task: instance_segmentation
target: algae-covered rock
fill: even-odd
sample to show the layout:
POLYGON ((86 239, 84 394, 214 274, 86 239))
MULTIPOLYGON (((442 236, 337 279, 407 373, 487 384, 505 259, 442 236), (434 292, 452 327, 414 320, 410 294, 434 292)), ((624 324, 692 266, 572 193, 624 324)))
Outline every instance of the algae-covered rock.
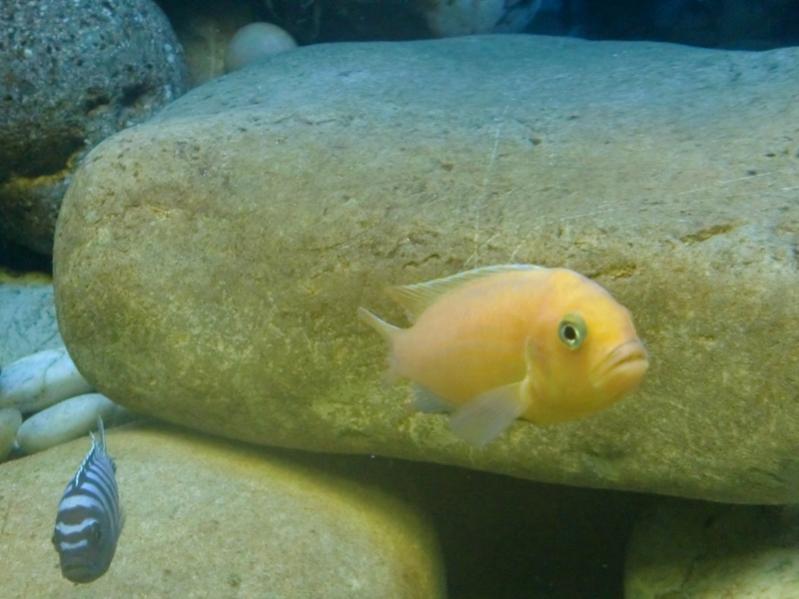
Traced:
POLYGON ((628 599, 653 599, 687 597, 703 599, 732 596, 736 599, 787 598, 799 596, 799 522, 795 507, 733 506, 708 503, 665 501, 640 516, 628 547, 624 597, 628 599))
POLYGON ((0 583, 4 597, 173 597, 202 596, 215 597, 346 598, 425 599, 443 596, 443 574, 435 538, 424 518, 406 502, 350 475, 336 474, 258 450, 169 429, 152 426, 107 431, 108 450, 116 461, 120 500, 127 516, 109 572, 92 584, 76 586, 61 577, 57 555, 50 542, 59 498, 89 446, 88 438, 0 466, 0 485, 5 514, 0 534, 4 555, 13 557, 14 567, 2 568, 0 583))
POLYGON ((799 431, 799 277, 795 250, 799 228, 797 184, 799 49, 747 54, 652 44, 595 43, 566 39, 502 36, 397 44, 342 44, 302 48, 196 89, 146 124, 120 133, 92 152, 67 195, 58 228, 55 258, 56 300, 62 334, 79 369, 101 392, 131 409, 203 430, 257 443, 327 451, 372 453, 472 467, 545 481, 745 502, 783 502, 792 496, 799 470, 796 448, 799 431), (640 391, 595 417, 546 429, 522 422, 479 452, 451 435, 445 415, 407 414, 407 387, 384 385, 385 343, 354 318, 358 305, 368 306, 394 323, 404 320, 382 290, 388 285, 422 281, 480 265, 517 261, 569 267, 595 278, 631 310, 653 365, 640 391))

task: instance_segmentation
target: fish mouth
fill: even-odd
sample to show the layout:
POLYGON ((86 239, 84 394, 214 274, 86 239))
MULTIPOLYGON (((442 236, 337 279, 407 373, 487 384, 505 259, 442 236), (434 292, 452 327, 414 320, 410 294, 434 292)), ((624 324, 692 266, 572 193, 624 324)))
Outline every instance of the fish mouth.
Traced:
POLYGON ((621 385, 619 392, 627 391, 638 384, 649 366, 648 355, 642 343, 637 339, 633 339, 618 346, 613 350, 594 367, 589 375, 590 380, 594 386, 602 388, 608 386, 617 387, 621 385))

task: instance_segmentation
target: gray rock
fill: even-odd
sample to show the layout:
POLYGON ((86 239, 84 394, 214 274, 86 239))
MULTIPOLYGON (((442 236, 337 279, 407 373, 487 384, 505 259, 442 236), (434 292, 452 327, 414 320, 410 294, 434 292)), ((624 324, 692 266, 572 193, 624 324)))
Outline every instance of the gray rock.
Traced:
POLYGON ((0 462, 6 459, 13 448, 17 432, 22 422, 21 412, 14 408, 2 408, 0 411, 0 462))
POLYGON ((27 419, 18 430, 16 439, 20 449, 28 455, 86 435, 96 429, 98 416, 102 417, 105 422, 111 424, 115 411, 116 405, 103 395, 98 393, 89 393, 67 399, 41 411, 27 419))
POLYGON ((0 373, 0 407, 15 407, 23 413, 30 413, 50 406, 65 399, 91 391, 92 387, 80 374, 65 348, 45 350, 18 360, 6 366, 0 373))
POLYGON ((591 42, 529 36, 490 36, 398 44, 341 44, 300 48, 198 87, 143 126, 121 132, 93 152, 68 192, 56 237, 55 284, 61 331, 76 362, 98 389, 132 409, 198 429, 258 443, 326 451, 363 452, 467 466, 545 481, 752 503, 786 502, 797 496, 789 482, 799 470, 796 442, 799 437, 799 334, 799 203, 796 198, 799 49, 754 53, 703 50, 664 44, 591 42), (480 452, 453 437, 445 416, 406 412, 407 385, 384 386, 385 344, 355 318, 357 307, 366 305, 393 323, 404 317, 383 291, 386 286, 428 280, 477 266, 510 262, 570 267, 595 279, 631 310, 653 364, 641 389, 610 409, 581 421, 543 429, 522 421, 480 452))
POLYGON ((678 501, 665 501, 639 517, 628 545, 627 554, 624 598, 629 599, 656 599, 670 597, 729 597, 738 599, 787 598, 799 597, 799 521, 795 507, 738 506, 678 501))
POLYGON ((50 542, 59 497, 89 448, 88 438, 0 466, 0 487, 3 497, 2 549, 21 566, 0 568, 0 586, 4 597, 263 597, 286 599, 442 599, 445 595, 443 566, 435 532, 428 518, 410 502, 355 473, 337 473, 281 454, 158 425, 107 430, 107 448, 117 464, 117 479, 125 523, 110 570, 98 580, 77 590, 62 578, 50 542))
POLYGON ((73 171, 87 151, 113 132, 146 119, 163 105, 182 93, 185 86, 182 52, 165 17, 152 0, 133 0, 126 2, 7 0, 0 5, 0 234, 40 253, 50 253, 55 221, 63 194, 73 171))
POLYGON ((0 330, 4 332, 0 337, 0 367, 26 356, 42 350, 64 347, 57 325, 51 279, 42 275, 31 275, 16 277, 6 276, 0 272, 0 330))

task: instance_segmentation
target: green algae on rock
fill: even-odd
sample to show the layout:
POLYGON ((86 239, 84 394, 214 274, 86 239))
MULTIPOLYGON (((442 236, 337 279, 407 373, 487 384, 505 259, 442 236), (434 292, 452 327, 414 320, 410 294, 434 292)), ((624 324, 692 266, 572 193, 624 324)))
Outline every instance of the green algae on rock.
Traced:
POLYGON ((60 216, 55 245, 56 304, 63 337, 82 373, 102 392, 126 407, 208 432, 262 444, 338 452, 370 453, 460 465, 544 481, 744 502, 782 502, 796 497, 799 355, 785 349, 799 346, 799 290, 796 257, 799 205, 795 202, 798 105, 793 99, 799 74, 798 49, 749 54, 654 44, 600 43, 528 36, 497 36, 396 44, 342 44, 306 47, 198 87, 146 124, 121 132, 94 150, 74 179, 60 216), (568 267, 596 279, 632 312, 653 364, 641 390, 601 415, 547 429, 522 422, 480 452, 453 437, 443 416, 405 412, 406 390, 382 386, 383 346, 354 316, 358 305, 370 305, 395 323, 402 318, 381 292, 386 285, 424 281, 480 265, 515 262, 568 267))
POLYGON ((58 500, 69 477, 87 450, 88 437, 0 467, 0 482, 6 505, 0 539, 3 548, 22 568, 4 568, 0 580, 5 597, 191 596, 192 591, 215 597, 238 596, 296 598, 425 599, 443 597, 443 572, 436 539, 426 519, 406 502, 356 477, 332 473, 261 450, 209 438, 168 427, 150 425, 108 431, 108 446, 116 462, 120 498, 126 517, 114 560, 105 576, 90 585, 76 587, 61 578, 56 554, 50 543, 58 500))

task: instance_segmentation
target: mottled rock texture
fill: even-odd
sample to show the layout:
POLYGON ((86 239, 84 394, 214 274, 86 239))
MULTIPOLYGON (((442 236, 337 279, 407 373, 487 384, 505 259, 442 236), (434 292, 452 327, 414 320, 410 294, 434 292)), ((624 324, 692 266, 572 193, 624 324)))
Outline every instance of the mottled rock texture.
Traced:
POLYGON ((294 598, 435 599, 443 596, 443 573, 437 543, 428 521, 410 504, 368 482, 360 481, 356 474, 335 473, 268 452, 182 432, 174 428, 146 427, 107 430, 108 449, 116 462, 120 500, 127 517, 111 567, 103 577, 90 585, 76 586, 62 578, 51 540, 57 505, 64 488, 89 447, 89 437, 0 466, 0 486, 4 506, 0 522, 0 548, 18 567, 5 567, 0 573, 4 597, 267 597, 294 598))
POLYGON ((0 234, 42 254, 51 252, 54 226, 62 197, 81 158, 95 145, 117 130, 147 119, 153 112, 183 92, 185 75, 182 52, 162 11, 150 0, 132 0, 127 2, 6 0, 0 4, 0 234))
POLYGON ((799 273, 797 263, 799 160, 798 49, 747 54, 652 44, 599 43, 525 36, 500 36, 417 43, 307 47, 197 88, 145 125, 122 132, 91 154, 68 192, 56 235, 55 274, 57 308, 63 337, 81 372, 114 402, 195 428, 258 443, 327 451, 375 453, 472 467, 545 481, 744 502, 781 502, 797 497, 799 424, 799 273), (479 265, 516 261, 569 267, 596 278, 632 311, 653 363, 641 390, 611 409, 586 420, 545 429, 521 421, 499 440, 479 452, 452 436, 444 416, 406 412, 407 387, 384 385, 385 343, 355 319, 356 307, 366 304, 393 322, 403 322, 400 310, 382 293, 386 285, 421 281, 479 265))
POLYGON ((665 501, 640 516, 628 546, 624 597, 628 599, 654 599, 684 597, 703 599, 730 597, 737 599, 788 598, 799 596, 799 516, 795 507, 733 506, 708 503, 665 501))
POLYGON ((59 334, 55 313, 52 282, 48 276, 37 274, 14 276, 0 271, 0 329, 3 333, 0 337, 0 367, 38 351, 63 347, 64 343, 59 334))

